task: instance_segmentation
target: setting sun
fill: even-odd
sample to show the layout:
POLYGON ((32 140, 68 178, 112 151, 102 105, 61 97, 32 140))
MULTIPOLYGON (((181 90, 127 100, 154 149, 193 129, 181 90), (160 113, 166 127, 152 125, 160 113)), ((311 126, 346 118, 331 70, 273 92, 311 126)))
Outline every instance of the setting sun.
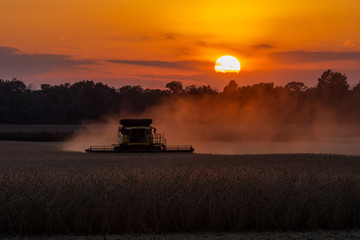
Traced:
POLYGON ((227 55, 219 58, 216 62, 215 67, 215 71, 218 72, 226 73, 230 72, 234 72, 238 73, 240 70, 240 63, 236 58, 232 56, 227 55))

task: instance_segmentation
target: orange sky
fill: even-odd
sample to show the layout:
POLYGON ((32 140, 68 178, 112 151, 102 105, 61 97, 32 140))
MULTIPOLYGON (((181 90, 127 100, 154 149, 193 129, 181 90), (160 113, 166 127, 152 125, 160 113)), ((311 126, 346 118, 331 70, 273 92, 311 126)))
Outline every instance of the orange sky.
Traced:
POLYGON ((163 88, 167 82, 174 80, 183 81, 184 85, 195 84, 209 84, 221 90, 232 78, 241 85, 272 81, 279 86, 291 81, 302 81, 310 86, 314 86, 322 72, 328 68, 345 73, 352 87, 360 80, 360 32, 357 27, 360 20, 360 2, 355 0, 336 1, 332 0, 272 1, 254 0, 250 1, 228 0, 219 1, 203 0, 172 0, 101 0, 0 0, 0 78, 16 77, 26 82, 38 86, 42 83, 54 84, 77 81, 85 79, 104 82, 117 87, 127 84, 147 87, 163 88), (227 74, 215 73, 214 68, 215 61, 222 55, 232 55, 239 59, 242 71, 238 74, 227 74))

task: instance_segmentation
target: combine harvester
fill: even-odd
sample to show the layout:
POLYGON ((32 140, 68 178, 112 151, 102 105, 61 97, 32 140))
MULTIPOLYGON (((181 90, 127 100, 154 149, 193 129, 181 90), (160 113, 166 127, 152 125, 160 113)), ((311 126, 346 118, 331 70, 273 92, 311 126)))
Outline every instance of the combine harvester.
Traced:
POLYGON ((167 145, 166 140, 163 135, 156 133, 156 128, 150 126, 152 123, 152 119, 121 119, 120 122, 121 126, 119 127, 118 134, 118 144, 114 144, 111 146, 92 146, 84 151, 88 153, 111 153, 134 152, 188 152, 192 153, 195 149, 189 145, 167 145))

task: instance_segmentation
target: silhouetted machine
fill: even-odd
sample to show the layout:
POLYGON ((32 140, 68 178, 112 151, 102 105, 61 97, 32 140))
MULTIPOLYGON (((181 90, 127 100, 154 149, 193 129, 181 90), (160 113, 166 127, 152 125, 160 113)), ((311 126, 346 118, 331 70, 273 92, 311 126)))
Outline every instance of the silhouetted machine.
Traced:
POLYGON ((121 126, 119 127, 118 134, 118 144, 114 144, 111 146, 92 146, 84 151, 89 153, 104 152, 169 152, 193 152, 194 148, 189 145, 167 145, 166 140, 162 134, 156 133, 156 128, 152 127, 152 119, 121 119, 120 122, 121 126))

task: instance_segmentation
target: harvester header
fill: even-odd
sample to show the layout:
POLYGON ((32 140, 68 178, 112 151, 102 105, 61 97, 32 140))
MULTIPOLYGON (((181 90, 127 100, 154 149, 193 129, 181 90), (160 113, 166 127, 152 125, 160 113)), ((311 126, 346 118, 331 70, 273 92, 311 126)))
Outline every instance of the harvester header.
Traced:
POLYGON ((122 119, 119 121, 121 125, 118 129, 118 144, 114 144, 111 146, 92 146, 84 151, 89 153, 98 152, 141 152, 193 152, 194 148, 189 145, 167 145, 166 138, 162 135, 156 132, 156 128, 152 127, 152 119, 122 119))

